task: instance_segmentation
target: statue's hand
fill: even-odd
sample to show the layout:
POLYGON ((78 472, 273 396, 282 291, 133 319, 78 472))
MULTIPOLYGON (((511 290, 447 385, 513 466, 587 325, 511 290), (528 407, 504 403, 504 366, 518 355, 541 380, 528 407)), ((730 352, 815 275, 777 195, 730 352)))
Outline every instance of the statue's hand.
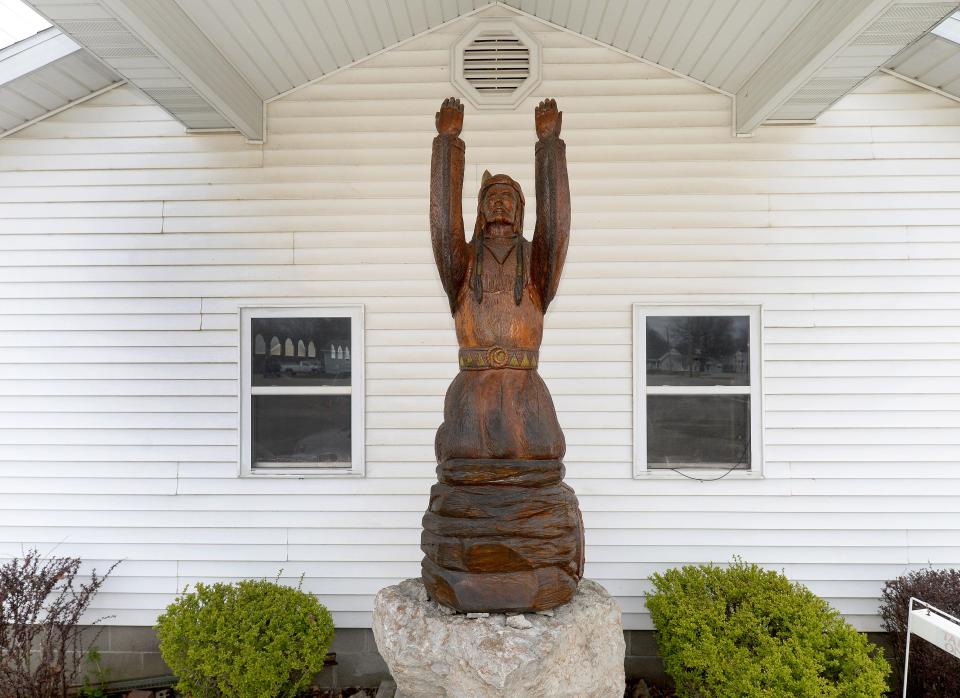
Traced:
POLYGON ((440 111, 436 113, 436 126, 438 134, 456 137, 461 133, 463 122, 463 106, 457 98, 451 97, 444 100, 441 106, 440 111))
POLYGON ((560 135, 562 116, 562 112, 558 111, 557 105, 555 99, 544 99, 535 109, 535 122, 537 135, 541 141, 550 137, 557 137, 560 135))

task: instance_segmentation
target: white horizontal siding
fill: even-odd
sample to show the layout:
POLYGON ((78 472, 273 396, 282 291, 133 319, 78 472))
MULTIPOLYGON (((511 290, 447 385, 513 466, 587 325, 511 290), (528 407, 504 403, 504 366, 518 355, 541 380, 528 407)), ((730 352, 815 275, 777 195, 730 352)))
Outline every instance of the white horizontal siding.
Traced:
MULTIPOLYGON (((267 145, 253 147, 234 135, 187 136, 171 118, 129 88, 119 88, 0 141, 0 555, 16 555, 24 543, 84 557, 90 566, 125 559, 94 604, 116 624, 148 624, 186 583, 282 573, 320 595, 342 627, 367 625, 375 590, 401 577, 419 575, 419 524, 434 477, 433 442, 446 387, 456 371, 453 326, 430 255, 426 202, 433 112, 450 92, 447 51, 470 19, 442 28, 269 105, 267 145), (246 303, 333 301, 365 304, 367 374, 367 478, 298 481, 237 478, 237 306, 246 303)), ((782 570, 827 598, 863 629, 880 628, 875 612, 882 581, 914 568, 960 564, 960 313, 960 148, 960 105, 892 78, 874 78, 825 114, 818 126, 761 128, 750 141, 732 138, 729 100, 681 78, 525 18, 544 47, 544 83, 516 112, 466 112, 466 212, 485 168, 515 174, 528 192, 528 233, 533 224, 532 107, 542 96, 555 96, 564 110, 575 228, 561 291, 546 320, 542 366, 568 440, 568 480, 579 494, 588 532, 587 572, 619 596, 627 628, 651 627, 642 602, 652 573, 676 564, 729 560, 733 554, 782 570), (764 305, 765 480, 631 480, 631 313, 633 302, 764 305)))

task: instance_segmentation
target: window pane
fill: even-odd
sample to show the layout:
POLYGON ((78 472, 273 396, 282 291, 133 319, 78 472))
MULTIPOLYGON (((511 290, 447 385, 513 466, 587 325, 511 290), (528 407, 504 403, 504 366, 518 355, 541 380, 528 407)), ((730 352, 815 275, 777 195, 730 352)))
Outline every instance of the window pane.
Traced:
POLYGON ((287 396, 260 395, 252 397, 253 462, 255 467, 288 467, 294 464, 330 465, 347 467, 351 466, 351 395, 319 395, 287 396))
POLYGON ((346 317, 325 318, 251 318, 251 386, 263 386, 351 385, 351 319, 346 317))
POLYGON ((688 466, 719 467, 728 468, 736 464, 738 468, 749 469, 751 464, 750 433, 750 396, 744 395, 717 396, 655 395, 647 397, 647 462, 650 469, 688 466))
POLYGON ((749 385, 750 367, 749 316, 646 316, 646 363, 647 385, 749 385))

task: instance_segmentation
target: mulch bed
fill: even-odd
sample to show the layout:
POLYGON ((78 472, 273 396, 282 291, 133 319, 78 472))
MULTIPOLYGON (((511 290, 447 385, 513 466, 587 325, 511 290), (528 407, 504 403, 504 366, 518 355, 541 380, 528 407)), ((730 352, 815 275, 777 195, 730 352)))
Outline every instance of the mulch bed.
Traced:
POLYGON ((642 679, 632 679, 627 681, 624 698, 672 698, 676 695, 672 689, 652 684, 648 684, 642 679))
MULTIPOLYGON (((302 693, 299 698, 374 698, 378 688, 362 687, 351 687, 334 689, 312 686, 302 693)), ((653 684, 648 684, 642 679, 633 679, 627 681, 624 698, 672 698, 676 695, 671 689, 653 684)), ((168 687, 164 689, 142 690, 127 692, 107 692, 108 698, 182 698, 181 694, 177 693, 168 687)))

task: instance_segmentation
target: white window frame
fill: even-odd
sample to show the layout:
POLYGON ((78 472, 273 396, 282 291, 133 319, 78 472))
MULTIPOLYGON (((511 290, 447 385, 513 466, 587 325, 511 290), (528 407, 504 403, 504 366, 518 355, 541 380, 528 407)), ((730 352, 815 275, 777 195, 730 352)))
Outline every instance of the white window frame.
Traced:
POLYGON ((714 304, 692 305, 651 305, 633 304, 634 355, 633 360, 634 392, 633 409, 633 434, 634 438, 633 469, 634 478, 677 479, 691 478, 709 480, 722 476, 726 479, 754 479, 763 477, 763 347, 762 343, 763 307, 758 305, 734 305, 714 304), (647 467, 646 407, 648 395, 718 395, 741 394, 750 396, 751 456, 750 470, 700 467, 676 468, 687 476, 669 469, 647 467), (748 316, 750 324, 749 334, 750 350, 750 386, 646 386, 646 319, 650 316, 748 316))
POLYGON ((271 305, 267 306, 244 306, 239 309, 240 331, 239 335, 240 397, 239 415, 240 427, 240 473, 242 477, 310 478, 337 477, 361 477, 365 474, 364 383, 364 327, 363 305, 271 305), (252 396, 259 394, 290 395, 351 395, 351 464, 349 468, 310 465, 278 468, 274 467, 257 469, 252 462, 252 396), (344 386, 255 387, 251 385, 251 352, 254 339, 252 332, 252 318, 281 318, 286 317, 324 318, 345 317, 351 318, 351 385, 344 386))

